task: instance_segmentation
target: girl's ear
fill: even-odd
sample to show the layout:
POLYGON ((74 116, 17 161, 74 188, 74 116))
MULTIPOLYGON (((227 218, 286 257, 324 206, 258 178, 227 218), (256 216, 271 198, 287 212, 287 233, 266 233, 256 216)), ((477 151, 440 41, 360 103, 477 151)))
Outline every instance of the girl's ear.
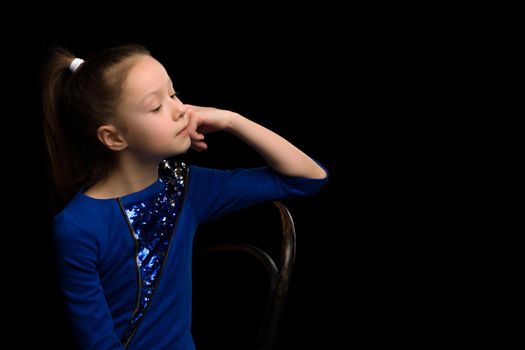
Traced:
POLYGON ((97 130, 97 136, 100 141, 107 147, 111 150, 116 151, 121 151, 125 149, 128 145, 121 132, 113 125, 109 124, 100 126, 97 130))

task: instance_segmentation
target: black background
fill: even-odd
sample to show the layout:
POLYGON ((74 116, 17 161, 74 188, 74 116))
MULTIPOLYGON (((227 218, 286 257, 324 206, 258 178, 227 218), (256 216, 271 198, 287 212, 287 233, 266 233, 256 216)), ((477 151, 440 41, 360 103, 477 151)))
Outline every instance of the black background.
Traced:
MULTIPOLYGON (((232 6, 197 3, 97 4, 89 2, 59 6, 22 4, 23 8, 2 11, 1 31, 2 47, 2 173, 4 198, 2 238, 3 302, 7 336, 17 347, 68 349, 65 323, 62 319, 50 261, 49 202, 41 124, 38 69, 50 44, 62 44, 82 58, 94 51, 123 42, 136 42, 146 45, 167 68, 183 101, 235 110, 283 135, 329 168, 330 182, 322 192, 311 198, 286 202, 295 218, 298 237, 297 256, 278 349, 383 348, 387 346, 444 347, 470 347, 474 344, 512 349, 524 348, 523 247, 521 215, 515 175, 521 161, 521 129, 501 118, 509 96, 504 89, 516 83, 505 48, 520 46, 504 42, 506 23, 497 32, 498 14, 492 8, 476 17, 474 10, 452 7, 432 8, 354 3, 336 6, 328 2, 290 7, 263 2, 232 6)), ((188 153, 188 162, 223 168, 260 165, 263 161, 247 147, 228 135, 209 135, 209 150, 201 154, 188 153)), ((499 16, 506 21, 510 9, 499 16)))
MULTIPOLYGON (((440 74, 417 61, 426 54, 419 50, 418 39, 406 53, 400 22, 392 8, 361 3, 335 7, 324 4, 296 6, 290 9, 265 3, 230 6, 153 4, 113 9, 88 5, 71 7, 38 9, 32 8, 35 18, 13 12, 14 21, 2 27, 4 84, 8 92, 4 105, 4 170, 8 210, 5 214, 4 262, 6 302, 13 340, 21 347, 62 349, 69 347, 50 261, 49 207, 37 72, 47 49, 53 43, 64 45, 80 57, 109 46, 127 42, 143 43, 168 70, 183 102, 232 109, 278 132, 326 166, 331 178, 325 189, 314 197, 287 202, 296 224, 298 253, 277 349, 373 348, 414 345, 422 349, 435 344, 454 344, 453 339, 460 338, 463 345, 476 342, 522 346, 519 322, 513 321, 523 309, 519 291, 520 261, 513 239, 500 238, 480 243, 481 234, 471 241, 473 226, 454 223, 454 218, 465 216, 466 191, 456 192, 460 199, 444 199, 438 194, 462 168, 460 157, 451 157, 445 171, 432 151, 421 151, 437 122, 432 104, 420 108, 421 98, 436 92, 416 83, 440 74), (417 114, 428 118, 407 118, 406 101, 412 102, 417 114), (407 73, 406 66, 413 65, 417 72, 407 73), (472 256, 468 249, 483 247, 472 256), (14 335, 21 330, 25 336, 14 335)), ((201 154, 190 153, 185 157, 190 163, 221 168, 260 166, 263 161, 250 149, 228 135, 209 135, 209 150, 201 154)))

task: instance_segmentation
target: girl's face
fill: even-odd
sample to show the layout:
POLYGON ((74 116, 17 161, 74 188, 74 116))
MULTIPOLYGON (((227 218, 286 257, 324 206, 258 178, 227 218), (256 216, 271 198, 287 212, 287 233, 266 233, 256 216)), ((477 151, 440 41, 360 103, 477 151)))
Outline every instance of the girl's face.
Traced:
POLYGON ((163 66, 156 60, 149 56, 138 56, 128 74, 123 87, 122 99, 117 110, 121 121, 125 128, 124 136, 128 144, 127 149, 138 156, 159 161, 167 157, 186 152, 190 146, 191 142, 187 127, 189 122, 185 106, 176 96, 172 81, 163 66))

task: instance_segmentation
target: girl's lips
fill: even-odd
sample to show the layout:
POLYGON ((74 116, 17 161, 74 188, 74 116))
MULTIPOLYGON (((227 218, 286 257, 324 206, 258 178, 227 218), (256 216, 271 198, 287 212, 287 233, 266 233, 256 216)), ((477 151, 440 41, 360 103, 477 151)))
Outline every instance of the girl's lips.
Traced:
POLYGON ((185 127, 177 133, 177 137, 178 136, 182 134, 187 134, 188 132, 188 126, 185 127))

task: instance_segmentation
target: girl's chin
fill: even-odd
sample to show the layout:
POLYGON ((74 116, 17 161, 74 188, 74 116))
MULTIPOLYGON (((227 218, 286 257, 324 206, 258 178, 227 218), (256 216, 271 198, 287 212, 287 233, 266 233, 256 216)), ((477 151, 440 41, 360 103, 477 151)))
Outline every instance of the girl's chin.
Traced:
POLYGON ((182 147, 178 147, 177 152, 176 150, 177 154, 182 154, 187 152, 191 146, 191 140, 189 136, 188 137, 185 141, 183 145, 180 146, 182 147))

